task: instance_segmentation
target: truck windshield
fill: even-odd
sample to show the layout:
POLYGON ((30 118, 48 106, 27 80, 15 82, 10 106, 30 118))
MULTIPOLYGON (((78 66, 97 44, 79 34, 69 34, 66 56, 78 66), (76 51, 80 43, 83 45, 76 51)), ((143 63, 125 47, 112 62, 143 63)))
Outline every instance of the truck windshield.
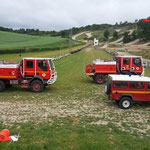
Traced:
POLYGON ((142 66, 141 65, 141 60, 138 58, 133 58, 133 63, 138 67, 142 66))
POLYGON ((52 70, 54 70, 54 68, 55 68, 52 60, 49 60, 49 63, 52 70))

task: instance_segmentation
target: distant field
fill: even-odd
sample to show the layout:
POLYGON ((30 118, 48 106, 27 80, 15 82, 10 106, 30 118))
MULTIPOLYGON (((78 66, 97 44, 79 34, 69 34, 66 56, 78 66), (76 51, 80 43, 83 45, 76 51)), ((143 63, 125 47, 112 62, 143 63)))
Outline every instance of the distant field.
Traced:
POLYGON ((57 43, 58 42, 63 41, 66 39, 60 38, 48 37, 34 36, 22 34, 13 33, 9 32, 6 32, 0 31, 0 49, 5 49, 22 48, 31 47, 44 46, 49 45, 53 43, 57 43))
MULTIPOLYGON (((62 38, 52 37, 34 36, 22 34, 13 33, 9 32, 6 32, 0 31, 0 53, 23 53, 29 51, 34 51, 34 52, 46 50, 57 50, 69 47, 68 40, 69 39, 62 38)), ((73 46, 79 45, 82 43, 77 43, 73 42, 73 46)))

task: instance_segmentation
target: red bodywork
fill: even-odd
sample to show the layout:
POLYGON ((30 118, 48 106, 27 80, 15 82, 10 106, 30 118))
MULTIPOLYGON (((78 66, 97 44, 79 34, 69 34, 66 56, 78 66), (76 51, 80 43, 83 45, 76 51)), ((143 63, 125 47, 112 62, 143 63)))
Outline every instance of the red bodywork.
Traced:
POLYGON ((25 58, 19 63, 7 63, 1 62, 0 65, 0 80, 1 80, 6 84, 4 85, 10 84, 8 85, 18 84, 22 86, 23 87, 29 87, 31 82, 35 79, 41 80, 44 85, 52 84, 56 81, 57 77, 57 74, 56 74, 53 62, 53 60, 49 58, 25 58))
POLYGON ((118 102, 122 97, 126 96, 124 97, 129 97, 134 101, 150 101, 150 81, 117 81, 116 79, 116 81, 112 81, 111 84, 111 91, 110 95, 113 100, 117 100, 118 102), (113 85, 117 82, 124 82, 124 83, 126 82, 127 86, 128 87, 115 87, 115 85, 113 85), (135 88, 131 87, 131 84, 135 84, 140 85, 135 87, 133 87, 135 88))
POLYGON ((97 75, 98 74, 108 75, 109 74, 128 74, 130 72, 134 74, 142 74, 143 72, 143 70, 142 57, 138 56, 119 56, 115 58, 115 61, 105 60, 106 61, 97 60, 93 61, 93 65, 88 64, 86 67, 86 72, 85 70, 87 76, 93 77, 97 75))

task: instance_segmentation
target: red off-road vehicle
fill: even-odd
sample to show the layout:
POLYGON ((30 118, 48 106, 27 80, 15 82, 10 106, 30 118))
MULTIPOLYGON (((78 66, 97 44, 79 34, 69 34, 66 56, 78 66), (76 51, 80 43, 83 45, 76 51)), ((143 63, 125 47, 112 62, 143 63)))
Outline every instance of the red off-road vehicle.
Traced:
POLYGON ((93 65, 88 64, 86 67, 86 71, 85 71, 88 76, 93 78, 94 81, 98 84, 103 84, 108 76, 108 74, 128 74, 141 75, 143 72, 143 68, 142 57, 138 56, 119 56, 115 57, 114 61, 108 60, 102 60, 96 59, 98 60, 93 61, 93 65))
POLYGON ((133 103, 133 102, 140 101, 150 101, 150 77, 139 76, 135 75, 130 76, 128 75, 109 75, 108 81, 105 86, 105 92, 108 96, 110 100, 111 99, 115 100, 120 103, 119 104, 120 108, 127 109, 131 107, 133 103))
POLYGON ((4 91, 6 87, 9 87, 13 85, 19 85, 22 87, 30 87, 31 91, 36 92, 42 92, 45 86, 49 86, 47 85, 52 84, 56 81, 57 77, 57 72, 56 74, 54 64, 52 58, 24 58, 20 63, 8 62, 0 61, 0 91, 4 91))

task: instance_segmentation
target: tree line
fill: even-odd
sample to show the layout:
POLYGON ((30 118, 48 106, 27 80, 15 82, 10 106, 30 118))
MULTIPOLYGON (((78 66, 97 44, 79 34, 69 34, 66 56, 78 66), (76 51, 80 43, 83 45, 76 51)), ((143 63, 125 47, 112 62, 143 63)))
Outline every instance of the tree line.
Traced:
MULTIPOLYGON (((145 41, 150 40, 150 22, 143 22, 143 19, 139 19, 141 20, 135 20, 135 22, 133 23, 125 21, 125 22, 116 23, 115 25, 107 24, 96 24, 79 27, 74 27, 71 29, 64 30, 58 31, 41 31, 38 29, 14 29, 10 28, 0 27, 0 31, 14 32, 17 33, 32 35, 43 36, 48 36, 57 37, 68 38, 69 36, 70 30, 72 30, 72 34, 75 34, 86 31, 94 31, 105 30, 104 33, 104 40, 108 40, 110 34, 108 29, 111 27, 116 28, 135 26, 135 30, 131 33, 133 34, 129 34, 129 32, 125 31, 123 34, 123 42, 126 43, 134 40, 138 38, 140 38, 144 40, 145 41)), ((113 39, 115 39, 119 38, 119 33, 116 31, 114 31, 113 35, 113 39)), ((150 19, 150 17, 146 18, 149 19, 150 19)))
POLYGON ((14 32, 17 33, 32 35, 45 36, 52 36, 54 37, 59 36, 63 38, 65 38, 69 37, 70 30, 72 30, 72 34, 75 34, 86 31, 92 31, 103 30, 107 29, 111 27, 121 27, 132 24, 133 23, 129 23, 127 22, 123 23, 121 22, 120 24, 116 23, 115 25, 107 24, 96 24, 90 25, 79 27, 74 27, 71 29, 64 30, 58 31, 41 31, 38 29, 26 29, 20 28, 22 29, 15 29, 17 30, 10 28, 0 27, 0 31, 14 32))

